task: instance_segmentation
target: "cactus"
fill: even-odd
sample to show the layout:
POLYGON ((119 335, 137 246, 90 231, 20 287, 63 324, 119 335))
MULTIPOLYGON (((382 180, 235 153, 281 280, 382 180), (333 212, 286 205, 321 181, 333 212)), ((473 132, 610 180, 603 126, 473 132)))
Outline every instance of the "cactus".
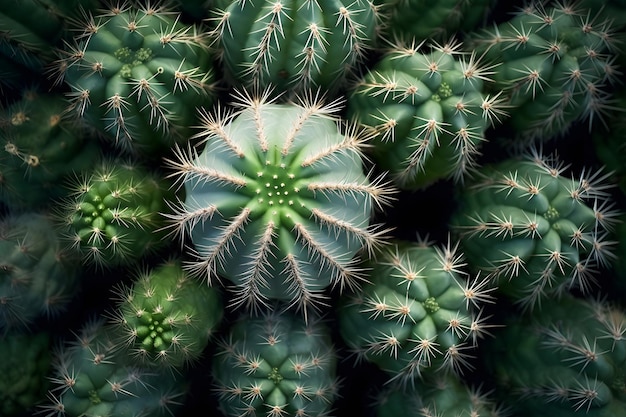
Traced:
POLYGON ((306 314, 309 307, 318 307, 325 301, 323 292, 327 287, 356 288, 362 273, 356 265, 361 250, 369 250, 383 243, 385 231, 370 222, 375 206, 387 203, 393 191, 380 177, 371 181, 364 171, 362 152, 368 138, 352 127, 342 134, 333 114, 338 108, 338 102, 325 103, 318 97, 303 98, 300 103, 276 104, 266 95, 257 98, 240 93, 237 111, 228 113, 221 107, 203 115, 203 127, 199 135, 204 143, 204 150, 178 148, 176 159, 169 160, 168 165, 185 189, 185 200, 174 205, 171 226, 173 231, 192 241, 192 255, 197 259, 186 265, 191 274, 211 281, 216 275, 232 281, 236 294, 230 306, 244 306, 256 310, 268 305, 270 300, 286 300, 306 314))
POLYGON ((538 313, 528 317, 516 316, 509 318, 506 326, 485 344, 485 364, 495 380, 497 396, 505 398, 514 415, 548 415, 558 417, 605 417, 621 415, 626 407, 624 392, 626 381, 624 373, 626 345, 623 335, 626 330, 626 316, 621 308, 601 300, 581 299, 568 294, 556 302, 546 303, 538 313))
POLYGON ((497 404, 490 394, 484 392, 480 389, 471 387, 459 378, 451 374, 443 375, 429 375, 427 379, 414 385, 400 388, 394 385, 385 386, 383 391, 378 394, 374 407, 377 417, 394 417, 398 416, 413 417, 471 417, 475 416, 496 417, 503 417, 507 415, 503 406, 497 404))
POLYGON ((119 343, 125 344, 141 366, 150 367, 168 367, 178 369, 198 360, 221 320, 223 314, 220 294, 214 289, 191 279, 182 269, 179 261, 172 260, 143 273, 134 279, 131 287, 123 286, 117 289, 118 304, 112 314, 112 324, 118 328, 117 332, 123 336, 119 343))
POLYGON ((486 165, 477 170, 475 179, 457 194, 459 206, 451 220, 451 226, 459 238, 469 264, 473 269, 487 271, 498 284, 498 290, 525 309, 532 309, 550 297, 557 297, 564 292, 574 289, 588 293, 593 286, 597 270, 610 264, 613 254, 611 237, 618 213, 613 207, 609 190, 613 185, 602 171, 584 171, 580 174, 568 173, 567 168, 556 155, 544 155, 540 149, 534 148, 519 158, 510 158, 496 164, 486 165))
POLYGON ((97 143, 88 139, 82 130, 66 118, 64 112, 66 105, 64 98, 58 93, 40 94, 33 90, 26 90, 20 100, 0 112, 0 142, 3 151, 0 155, 0 199, 9 209, 18 210, 43 208, 52 199, 59 199, 67 193, 64 183, 74 172, 87 169, 100 159, 100 148, 97 143))
POLYGON ((218 348, 214 358, 213 371, 220 408, 227 417, 246 415, 259 415, 292 417, 301 416, 327 416, 337 395, 336 356, 330 336, 330 329, 321 321, 312 321, 306 323, 297 315, 273 313, 252 319, 246 316, 232 325, 218 348))
POLYGON ((81 268, 75 257, 63 248, 60 237, 48 215, 29 212, 21 214, 6 214, 0 222, 0 333, 14 329, 23 330, 35 324, 36 320, 52 318, 59 314, 73 298, 78 289, 81 268))
POLYGON ((310 88, 319 88, 325 91, 333 91, 342 86, 350 73, 355 71, 365 59, 367 51, 375 45, 378 24, 377 9, 370 0, 331 0, 294 2, 272 1, 221 0, 214 3, 213 38, 217 42, 227 79, 237 87, 262 90, 271 87, 280 92, 301 93, 310 88))
POLYGON ((467 45, 488 61, 498 65, 493 78, 496 91, 506 90, 507 103, 513 109, 507 123, 516 136, 516 142, 523 144, 546 140, 565 134, 574 122, 587 121, 590 129, 604 117, 611 107, 611 84, 616 82, 620 73, 616 64, 616 42, 610 21, 599 20, 587 10, 579 9, 573 1, 562 1, 546 6, 540 1, 532 1, 521 7, 513 18, 496 26, 468 35, 467 45))
POLYGON ((128 358, 114 341, 115 337, 105 325, 103 320, 92 320, 83 327, 75 340, 68 341, 56 350, 53 360, 53 371, 50 378, 52 386, 48 393, 48 401, 40 406, 39 412, 48 417, 97 417, 101 416, 130 417, 134 416, 157 417, 173 416, 184 401, 187 391, 186 385, 177 375, 166 369, 146 369, 128 364, 128 358))
POLYGON ((50 343, 50 335, 44 331, 35 333, 13 333, 0 338, 0 371, 4 377, 0 381, 0 414, 4 417, 17 416, 24 412, 33 410, 38 403, 44 400, 48 384, 46 378, 51 366, 50 343))
POLYGON ((88 14, 73 28, 79 33, 58 52, 59 56, 51 75, 56 83, 65 82, 69 89, 70 111, 87 125, 106 138, 111 139, 124 150, 150 157, 167 152, 173 143, 188 141, 191 127, 196 121, 196 106, 211 104, 213 97, 212 90, 213 74, 211 56, 203 31, 194 25, 187 25, 180 22, 178 14, 169 11, 162 5, 148 1, 143 4, 124 2, 113 4, 99 15, 88 14))
POLYGON ((380 7, 383 24, 383 36, 388 39, 402 39, 407 40, 414 39, 419 41, 429 39, 443 42, 452 36, 457 36, 459 31, 468 31, 481 26, 489 12, 495 0, 393 0, 389 1, 377 0, 375 4, 380 7))
POLYGON ((348 119, 369 128, 375 136, 372 154, 379 167, 391 172, 395 184, 400 188, 413 190, 425 187, 443 178, 462 180, 467 170, 475 164, 487 128, 499 122, 506 114, 498 95, 490 96, 483 93, 485 83, 491 75, 491 68, 483 66, 474 54, 465 54, 460 51, 461 44, 453 42, 445 45, 432 44, 429 52, 422 51, 422 44, 409 43, 393 45, 380 61, 376 62, 366 75, 360 79, 348 98, 348 119))
POLYGON ((342 338, 357 356, 375 364, 389 375, 392 381, 398 381, 403 385, 410 385, 420 378, 425 370, 434 370, 459 374, 472 367, 471 351, 478 345, 478 340, 489 333, 488 317, 482 316, 481 304, 492 302, 491 289, 485 287, 486 281, 478 277, 470 280, 465 277, 463 258, 457 247, 449 244, 439 247, 426 241, 415 242, 395 241, 393 245, 384 249, 372 260, 366 262, 365 267, 369 268, 368 284, 364 285, 362 291, 343 297, 338 310, 338 320, 342 338))
POLYGON ((84 263, 101 267, 127 266, 144 256, 165 246, 168 242, 163 239, 166 231, 160 230, 167 224, 161 213, 167 213, 167 202, 174 199, 170 189, 171 184, 166 179, 134 162, 118 158, 103 161, 77 176, 69 186, 71 193, 56 206, 55 218, 63 230, 66 244, 82 256, 84 263))

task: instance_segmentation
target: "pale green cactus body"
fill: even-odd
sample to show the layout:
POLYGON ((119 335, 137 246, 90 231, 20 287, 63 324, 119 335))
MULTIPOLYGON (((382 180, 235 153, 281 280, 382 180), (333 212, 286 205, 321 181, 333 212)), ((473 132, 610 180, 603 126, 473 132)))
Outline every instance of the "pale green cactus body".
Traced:
POLYGON ((486 281, 477 279, 466 280, 462 258, 456 247, 446 246, 442 248, 423 243, 396 241, 391 248, 386 248, 366 265, 370 270, 368 282, 359 293, 343 297, 338 314, 341 336, 351 349, 389 374, 392 379, 408 385, 419 379, 424 372, 437 371, 462 373, 467 367, 471 368, 470 353, 489 327, 479 310, 482 303, 491 302, 490 289, 485 287, 486 281))
POLYGON ((192 279, 183 271, 179 261, 173 260, 158 266, 136 277, 131 287, 123 287, 119 289, 119 302, 112 314, 112 322, 117 328, 122 340, 138 364, 148 367, 167 367, 180 369, 198 360, 221 321, 223 314, 221 297, 217 290, 192 279))
POLYGON ((416 189, 425 187, 441 179, 450 178, 461 180, 469 169, 474 166, 482 144, 486 140, 485 132, 490 126, 499 122, 506 114, 497 95, 492 97, 484 93, 484 84, 489 81, 490 69, 481 65, 473 54, 464 57, 459 53, 460 44, 433 45, 430 51, 421 51, 421 45, 409 44, 393 46, 361 79, 348 98, 348 119, 369 128, 375 135, 374 148, 371 152, 377 164, 383 169, 390 171, 396 185, 405 189, 416 189))
POLYGON ((236 290, 235 306, 244 304, 256 308, 272 299, 286 300, 305 310, 322 302, 324 288, 330 286, 354 288, 359 283, 361 272, 356 266, 359 252, 378 246, 383 238, 377 226, 370 224, 374 206, 388 201, 392 190, 378 179, 371 181, 365 173, 361 152, 367 138, 352 128, 342 134, 332 113, 336 110, 336 102, 325 106, 320 100, 293 104, 276 104, 265 98, 242 97, 239 111, 225 116, 219 109, 205 115, 205 124, 200 135, 205 147, 200 150, 179 151, 177 160, 170 160, 170 166, 185 188, 185 199, 174 208, 172 227, 184 236, 190 235, 196 259, 188 265, 190 271, 210 281, 217 275, 232 281, 236 290))
POLYGON ((458 235, 470 266, 475 270, 485 271, 493 277, 502 293, 525 308, 534 308, 544 300, 575 288, 586 292, 590 290, 598 268, 607 266, 613 255, 610 237, 617 213, 613 210, 608 190, 612 185, 601 171, 569 176, 563 163, 555 157, 547 157, 536 150, 521 158, 513 158, 477 169, 477 177, 459 192, 459 206, 451 221, 453 230, 458 235))
POLYGON ((338 382, 336 376, 337 357, 330 336, 330 330, 324 322, 316 321, 304 322, 301 317, 290 314, 267 314, 260 317, 244 317, 233 325, 218 349, 213 364, 213 371, 220 407, 226 416, 234 417, 246 412, 252 415, 271 415, 293 417, 305 415, 318 416, 330 415, 333 403, 337 396, 338 382))
POLYGON ((364 60, 367 50, 374 46, 379 22, 376 7, 368 0, 345 1, 341 0, 271 1, 221 0, 215 5, 216 15, 211 19, 215 27, 214 36, 218 42, 227 78, 237 86, 265 89, 271 87, 280 92, 301 93, 310 88, 320 88, 324 90, 334 90, 342 86, 350 72, 356 70, 364 60))

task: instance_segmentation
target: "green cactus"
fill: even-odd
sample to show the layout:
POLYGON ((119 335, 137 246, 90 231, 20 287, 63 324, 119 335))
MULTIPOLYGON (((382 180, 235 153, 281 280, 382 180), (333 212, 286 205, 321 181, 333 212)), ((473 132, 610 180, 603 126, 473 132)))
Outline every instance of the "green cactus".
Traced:
POLYGON ((165 246, 168 242, 163 239, 166 233, 161 229, 167 225, 162 213, 168 213, 167 203, 174 198, 170 190, 171 183, 156 173, 134 162, 118 158, 102 161, 102 162, 77 176, 69 186, 71 193, 56 208, 55 218, 63 229, 67 246, 76 250, 82 257, 86 264, 106 267, 127 266, 144 256, 165 246))
POLYGON ((431 375, 411 386, 399 387, 393 384, 384 387, 383 391, 377 396, 377 400, 374 406, 376 417, 475 417, 503 417, 507 415, 503 406, 497 404, 490 394, 482 391, 478 388, 473 388, 456 376, 451 374, 431 375))
POLYGON ((380 7, 383 24, 383 36, 388 39, 402 39, 407 40, 414 39, 418 41, 429 39, 440 41, 445 41, 451 36, 456 36, 459 31, 468 31, 480 26, 486 19, 495 0, 375 0, 375 4, 380 7))
POLYGON ((122 286, 117 290, 118 304, 112 314, 112 324, 118 328, 117 332, 123 336, 119 343, 125 344, 139 365, 149 367, 168 367, 179 369, 198 360, 220 322, 223 315, 221 296, 216 290, 190 278, 182 269, 179 261, 172 260, 143 273, 134 279, 131 287, 122 286))
POLYGON ((46 378, 51 368, 50 337, 45 331, 35 333, 15 333, 0 337, 0 372, 3 376, 0 380, 0 414, 4 417, 17 416, 24 412, 33 410, 37 404, 44 400, 48 385, 46 378))
POLYGON ((178 203, 171 218, 173 231, 191 238, 195 260, 186 265, 190 272, 211 282, 216 275, 232 281, 236 295, 230 305, 260 308, 272 299, 288 300, 306 315, 309 307, 319 307, 325 298, 323 292, 328 286, 355 288, 359 283, 362 273, 356 265, 360 250, 369 250, 383 243, 385 231, 370 223, 375 206, 387 203, 393 191, 379 178, 372 180, 365 174, 362 153, 367 137, 351 127, 343 134, 333 114, 338 108, 338 102, 324 104, 318 97, 303 99, 300 103, 276 104, 266 95, 256 98, 241 93, 237 111, 229 113, 220 108, 205 114, 201 133, 204 149, 177 150, 177 159, 169 160, 168 165, 185 189, 185 200, 178 203))
POLYGON ((213 365, 213 372, 220 408, 227 417, 246 415, 259 415, 293 417, 302 416, 327 416, 337 395, 338 383, 335 375, 337 359, 328 328, 322 321, 310 321, 306 323, 298 316, 287 314, 267 314, 260 317, 252 318, 245 316, 232 326, 217 350, 213 365))
POLYGON ((324 0, 296 2, 272 1, 221 0, 214 3, 213 37, 218 44, 227 80, 239 87, 263 90, 270 87, 278 92, 301 93, 310 88, 320 88, 325 91, 333 91, 344 84, 349 74, 355 71, 364 60, 368 50, 374 46, 377 35, 378 20, 377 9, 370 0, 324 0))
POLYGON ((579 174, 568 173, 565 165, 555 155, 547 156, 535 148, 520 158, 510 158, 496 164, 486 165, 477 170, 475 179, 458 192, 458 207, 451 219, 451 227, 458 236, 470 266, 474 269, 488 272, 498 284, 498 290, 525 309, 534 308, 549 297, 555 297, 573 288, 588 293, 593 286, 597 270, 610 264, 613 254, 611 237, 618 212, 614 209, 609 190, 613 185, 602 171, 584 171, 579 174))
POLYGON ((398 44, 390 48, 382 59, 375 63, 366 75, 360 79, 348 99, 348 118, 369 128, 375 136, 372 153, 375 161, 381 169, 390 170, 396 185, 401 188, 413 190, 425 187, 443 178, 462 180, 467 170, 475 164, 487 129, 506 115, 498 95, 490 96, 484 93, 484 85, 492 73, 491 68, 483 66, 475 55, 460 53, 460 43, 453 43, 431 46, 429 52, 422 51, 422 44, 398 44))
POLYGON ((65 99, 59 93, 40 94, 32 90, 26 90, 19 101, 0 111, 0 151, 0 199, 9 209, 18 210, 43 208, 52 199, 59 199, 67 193, 64 183, 74 172, 84 170, 90 167, 100 159, 101 150, 96 142, 89 140, 84 131, 67 119, 64 113, 66 105, 65 99))
POLYGON ((53 371, 50 378, 52 386, 48 393, 48 401, 39 407, 46 417, 98 417, 102 416, 121 417, 161 417, 172 416, 181 406, 187 393, 186 383, 176 374, 167 369, 146 369, 129 364, 129 359, 114 341, 115 336, 110 333, 111 329, 105 326, 103 319, 87 323, 73 341, 68 341, 56 351, 53 360, 53 371))
POLYGON ((578 7, 575 1, 560 1, 548 6, 539 1, 531 1, 519 9, 513 18, 496 26, 468 35, 467 45, 488 61, 497 65, 493 78, 495 91, 506 91, 507 103, 512 109, 511 117, 506 121, 516 137, 516 142, 524 144, 531 142, 543 141, 565 134, 575 122, 587 121, 590 129, 602 119, 611 107, 611 85, 618 80, 620 72, 616 63, 616 42, 610 21, 597 19, 589 11, 578 7))
POLYGON ((626 406, 626 343, 624 336, 626 329, 626 315, 621 308, 601 300, 581 299, 568 294, 556 302, 546 303, 538 313, 527 317, 517 316, 510 318, 505 327, 485 344, 485 364, 495 381, 497 397, 505 398, 514 415, 568 417, 612 417, 622 415, 626 406))
POLYGON ((31 326, 39 319, 53 318, 63 310, 73 298, 78 289, 81 269, 79 262, 71 253, 63 248, 59 234, 49 216, 39 213, 30 212, 21 214, 7 214, 0 221, 0 333, 13 329, 23 330, 31 326))
POLYGON ((357 356, 375 364, 390 375, 392 381, 398 381, 403 385, 410 385, 420 378, 425 370, 460 373, 473 367, 470 353, 489 329, 488 317, 483 317, 481 304, 492 302, 491 289, 486 287, 486 281, 482 279, 466 279, 462 255, 456 246, 447 245, 439 247, 427 242, 395 241, 393 245, 382 250, 375 258, 364 264, 370 270, 368 281, 360 292, 342 297, 338 312, 338 319, 342 338, 357 356))
POLYGON ((212 60, 205 34, 198 26, 182 24, 177 13, 166 10, 161 4, 148 2, 135 4, 127 1, 111 5, 99 15, 88 13, 76 26, 77 35, 60 51, 53 75, 57 83, 64 82, 69 87, 70 111, 98 133, 113 140, 123 149, 149 157, 167 152, 173 143, 185 142, 189 139, 191 126, 196 122, 196 106, 211 104, 213 98, 212 87, 213 79, 212 60))

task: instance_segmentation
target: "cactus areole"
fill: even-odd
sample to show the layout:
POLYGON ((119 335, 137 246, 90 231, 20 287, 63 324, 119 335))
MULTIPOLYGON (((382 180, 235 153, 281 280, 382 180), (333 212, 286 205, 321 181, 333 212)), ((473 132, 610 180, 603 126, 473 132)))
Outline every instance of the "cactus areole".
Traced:
POLYGON ((201 153, 179 151, 179 160, 170 163, 185 184, 186 197, 173 217, 175 227, 181 232, 190 234, 198 261, 189 265, 191 270, 209 279, 216 273, 232 281, 237 289, 235 304, 257 305, 271 299, 289 300, 299 307, 309 306, 321 296, 320 292, 330 285, 353 286, 360 275, 355 267, 355 255, 364 247, 378 244, 380 233, 370 228, 370 216, 374 202, 384 200, 386 189, 375 181, 371 182, 363 170, 361 151, 364 138, 354 131, 343 134, 330 114, 336 104, 324 105, 314 101, 301 104, 276 104, 248 97, 241 110, 229 116, 205 115, 204 137, 206 145, 201 153))

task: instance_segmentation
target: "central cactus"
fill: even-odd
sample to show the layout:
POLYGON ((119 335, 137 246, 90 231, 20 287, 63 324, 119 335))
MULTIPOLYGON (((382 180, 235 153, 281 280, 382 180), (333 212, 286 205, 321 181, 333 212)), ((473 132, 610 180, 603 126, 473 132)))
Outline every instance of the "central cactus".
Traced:
POLYGON ((300 309, 316 306, 323 296, 322 292, 328 285, 354 288, 362 277, 354 256, 363 249, 372 249, 381 243, 384 231, 369 223, 375 206, 388 202, 392 191, 379 178, 371 181, 365 173, 361 153, 367 138, 352 128, 343 134, 331 114, 337 110, 337 103, 324 104, 317 98, 306 99, 299 104, 275 104, 265 96, 258 98, 241 95, 238 112, 226 114, 218 108, 214 114, 204 114, 204 126, 200 136, 205 144, 203 151, 178 149, 178 157, 168 163, 185 188, 187 198, 175 207, 171 226, 183 235, 190 235, 197 260, 188 265, 189 271, 210 281, 217 274, 232 281, 236 288, 235 306, 244 305, 256 308, 272 299, 288 300, 300 309))

